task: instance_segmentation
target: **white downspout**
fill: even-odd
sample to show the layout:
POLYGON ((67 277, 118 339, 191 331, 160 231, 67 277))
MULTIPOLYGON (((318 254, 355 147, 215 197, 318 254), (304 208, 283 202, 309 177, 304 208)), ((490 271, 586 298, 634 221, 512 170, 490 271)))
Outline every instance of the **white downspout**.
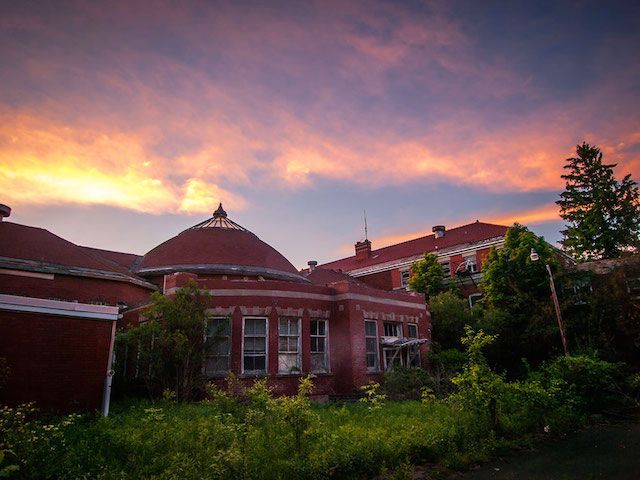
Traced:
POLYGON ((111 392, 113 374, 114 374, 112 367, 114 352, 115 335, 116 329, 117 319, 112 321, 112 327, 109 351, 106 375, 104 383, 102 405, 101 411, 103 416, 107 417, 109 413, 111 392))

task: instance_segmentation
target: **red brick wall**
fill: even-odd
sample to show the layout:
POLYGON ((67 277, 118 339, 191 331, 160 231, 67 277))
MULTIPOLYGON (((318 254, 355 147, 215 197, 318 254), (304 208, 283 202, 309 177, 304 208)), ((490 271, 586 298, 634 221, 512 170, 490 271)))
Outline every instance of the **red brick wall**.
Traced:
POLYGON ((487 248, 483 249, 476 250, 477 264, 479 268, 481 272, 482 270, 482 266, 488 255, 490 251, 490 248, 487 248))
MULTIPOLYGON (((284 375, 278 373, 278 309, 293 309, 297 313, 301 308, 302 342, 302 368, 304 376, 310 372, 310 310, 328 311, 330 374, 317 375, 315 381, 315 395, 346 394, 354 392, 358 387, 379 376, 369 374, 366 369, 363 310, 373 310, 387 314, 406 315, 424 315, 418 325, 428 325, 423 297, 387 292, 377 292, 364 287, 357 288, 347 282, 339 282, 326 287, 278 281, 226 281, 219 278, 204 276, 198 278, 199 287, 210 289, 239 290, 238 295, 214 295, 211 300, 213 308, 227 309, 232 308, 231 369, 237 376, 242 376, 242 336, 243 316, 268 317, 268 382, 276 394, 296 394, 300 375, 284 375), (363 300, 344 299, 335 301, 322 299, 280 297, 271 295, 276 290, 306 294, 336 295, 350 293, 414 302, 416 307, 402 307, 363 300), (261 291, 256 296, 246 296, 244 289, 261 291), (258 312, 243 314, 242 306, 250 312, 258 312)), ((255 378, 247 377, 241 380, 250 385, 255 378)), ((181 281, 178 277, 171 285, 180 286, 181 281)))
POLYGON ((12 405, 33 401, 41 408, 63 411, 91 409, 100 409, 111 338, 112 322, 21 312, 0 311, 0 356, 7 358, 10 371, 8 382, 0 391, 0 402, 12 405))
POLYGON ((384 271, 361 277, 357 279, 373 287, 388 291, 393 290, 395 286, 400 286, 399 276, 399 272, 396 270, 391 270, 389 271, 384 271), (394 284, 394 272, 398 275, 397 285, 394 284))

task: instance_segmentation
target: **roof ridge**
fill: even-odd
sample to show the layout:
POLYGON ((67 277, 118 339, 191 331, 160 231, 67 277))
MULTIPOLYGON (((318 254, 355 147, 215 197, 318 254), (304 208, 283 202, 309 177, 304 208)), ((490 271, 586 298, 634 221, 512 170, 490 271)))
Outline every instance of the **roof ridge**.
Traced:
POLYGON ((116 250, 105 249, 103 248, 95 247, 84 245, 76 245, 81 248, 86 249, 102 251, 119 254, 128 255, 132 255, 137 257, 141 257, 142 255, 137 254, 129 252, 125 252, 116 250))
MULTIPOLYGON (((426 239, 431 237, 435 237, 434 233, 425 235, 415 238, 403 241, 371 250, 372 255, 378 252, 386 251, 388 249, 399 246, 404 245, 426 239)), ((454 227, 445 231, 450 232, 458 230, 463 228, 475 225, 487 225, 496 227, 509 228, 503 225, 495 224, 485 222, 477 221, 454 227)), ((326 263, 324 268, 331 268, 330 265, 349 259, 354 258, 356 254, 345 257, 335 260, 326 263)))

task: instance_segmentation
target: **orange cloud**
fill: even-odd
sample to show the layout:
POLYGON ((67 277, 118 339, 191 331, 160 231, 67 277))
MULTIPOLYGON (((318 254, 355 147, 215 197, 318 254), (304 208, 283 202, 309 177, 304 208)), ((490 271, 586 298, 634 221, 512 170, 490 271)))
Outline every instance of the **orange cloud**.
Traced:
POLYGON ((210 212, 220 200, 225 200, 237 209, 242 208, 247 204, 240 196, 231 193, 214 184, 191 178, 183 184, 170 182, 167 176, 167 168, 157 168, 164 160, 149 153, 148 139, 132 133, 127 134, 119 132, 97 134, 92 130, 46 125, 31 117, 15 116, 10 120, 5 116, 1 116, 0 135, 0 189, 6 202, 13 204, 62 204, 109 205, 149 213, 163 213, 171 211, 180 211, 188 213, 210 212))

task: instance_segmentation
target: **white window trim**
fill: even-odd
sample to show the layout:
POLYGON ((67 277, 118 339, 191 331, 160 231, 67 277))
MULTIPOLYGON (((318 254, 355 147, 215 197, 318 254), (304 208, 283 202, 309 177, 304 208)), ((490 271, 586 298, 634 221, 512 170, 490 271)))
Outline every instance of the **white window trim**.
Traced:
POLYGON ((417 323, 407 323, 407 338, 419 338, 419 334, 418 325, 417 323), (409 332, 410 332, 409 326, 415 326, 416 332, 416 337, 413 337, 409 336, 409 332))
MULTIPOLYGON (((324 334, 325 342, 325 356, 327 368, 325 372, 315 371, 311 368, 311 373, 327 374, 332 372, 331 363, 329 343, 330 342, 329 335, 329 320, 321 318, 311 318, 309 326, 310 330, 310 340, 313 335, 311 333, 311 321, 323 321, 325 324, 325 336, 324 334)), ((310 355, 313 355, 314 351, 313 353, 310 346, 310 355)), ((322 338, 316 335, 315 337, 322 338)))
MULTIPOLYGON (((207 377, 218 377, 227 375, 231 370, 231 362, 233 330, 233 323, 232 319, 228 316, 212 316, 206 318, 205 329, 209 328, 208 327, 208 322, 211 320, 227 320, 229 323, 229 333, 228 337, 229 341, 227 358, 228 356, 228 365, 227 369, 210 373, 207 373, 206 368, 206 359, 203 368, 203 374, 207 377)), ((206 330, 204 337, 206 343, 208 336, 206 330)), ((205 354, 205 359, 212 355, 205 354)), ((243 338, 243 346, 244 344, 244 336, 243 338)))
POLYGON ((466 264, 467 271, 471 273, 478 273, 479 269, 478 270, 477 256, 476 252, 472 252, 474 253, 467 255, 463 257, 463 260, 466 264), (470 267, 473 266, 473 269, 470 267))
POLYGON ((241 357, 241 374, 244 375, 267 376, 269 372, 269 321, 268 317, 248 316, 243 318, 242 327, 241 357), (245 321, 248 319, 254 320, 256 319, 265 321, 266 330, 265 331, 265 371, 259 371, 253 370, 249 371, 245 371, 244 366, 244 356, 245 334, 244 336, 245 328, 245 321))
POLYGON ((472 308, 473 308, 474 305, 473 304, 472 298, 480 298, 483 296, 482 293, 473 293, 468 296, 469 307, 472 308))
POLYGON ((377 320, 373 320, 365 319, 364 327, 365 341, 365 363, 367 372, 374 373, 380 372, 381 361, 380 360, 380 350, 379 339, 378 324, 377 320), (367 364, 367 357, 368 353, 366 346, 366 339, 375 337, 367 336, 366 327, 366 322, 370 322, 374 324, 376 328, 375 329, 376 334, 375 339, 376 351, 376 367, 369 367, 367 364))
MULTIPOLYGON (((278 375, 299 375, 303 373, 302 364, 302 344, 301 340, 302 334, 302 323, 301 318, 292 316, 283 316, 278 318, 278 375), (299 366, 299 372, 289 372, 280 371, 280 327, 280 319, 286 319, 287 321, 296 319, 297 323, 297 332, 298 330, 297 339, 297 362, 299 366)), ((291 355, 291 353, 286 352, 282 352, 282 354, 291 355)), ((289 335, 283 335, 288 337, 289 335)))
POLYGON ((403 332, 402 324, 401 322, 389 321, 384 321, 383 324, 383 337, 401 338, 403 335, 402 330, 403 332), (394 325, 395 335, 386 335, 385 326, 387 324, 392 324, 394 325))
MULTIPOLYGON (((408 323, 407 326, 407 330, 408 338, 419 338, 419 333, 418 324, 416 323, 408 323), (416 332, 416 336, 414 337, 409 336, 409 327, 411 326, 415 326, 416 332)), ((411 367, 410 356, 411 351, 411 347, 409 347, 408 349, 407 347, 406 362, 406 366, 411 368, 415 368, 416 367, 411 367)), ((421 347, 417 346, 417 350, 418 366, 422 365, 421 364, 421 355, 420 348, 421 347)))

